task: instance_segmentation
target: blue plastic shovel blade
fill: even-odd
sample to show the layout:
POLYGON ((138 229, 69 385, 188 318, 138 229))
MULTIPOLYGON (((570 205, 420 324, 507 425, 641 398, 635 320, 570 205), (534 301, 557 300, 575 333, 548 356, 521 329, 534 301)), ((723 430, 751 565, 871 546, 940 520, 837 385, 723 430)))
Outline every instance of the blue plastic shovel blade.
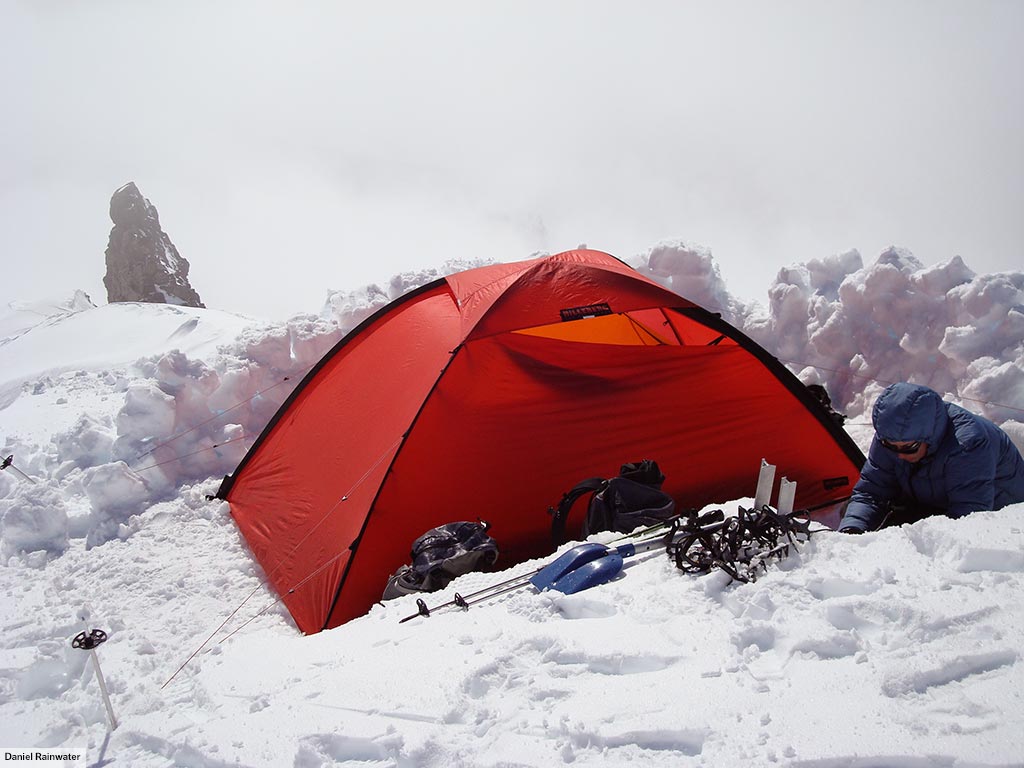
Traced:
POLYGON ((550 588, 565 594, 573 594, 607 582, 614 578, 621 570, 623 566, 623 558, 617 551, 588 562, 568 572, 560 579, 554 582, 550 588))
POLYGON ((530 583, 541 591, 552 587, 555 582, 562 578, 568 573, 583 565, 608 554, 610 550, 607 546, 597 543, 585 543, 572 548, 564 553, 551 563, 545 566, 530 578, 530 583))

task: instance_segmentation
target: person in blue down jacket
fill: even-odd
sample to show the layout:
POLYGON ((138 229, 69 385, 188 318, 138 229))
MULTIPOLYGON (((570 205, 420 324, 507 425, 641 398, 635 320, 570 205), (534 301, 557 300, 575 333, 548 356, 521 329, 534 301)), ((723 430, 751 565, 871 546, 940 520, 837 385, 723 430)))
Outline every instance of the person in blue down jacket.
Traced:
POLYGON ((872 420, 875 431, 868 457, 839 526, 841 532, 860 533, 888 525, 910 523, 931 515, 943 514, 955 519, 980 510, 996 510, 1013 503, 1024 501, 1024 460, 1006 433, 989 420, 942 400, 937 393, 928 387, 907 383, 889 385, 873 406, 872 420))

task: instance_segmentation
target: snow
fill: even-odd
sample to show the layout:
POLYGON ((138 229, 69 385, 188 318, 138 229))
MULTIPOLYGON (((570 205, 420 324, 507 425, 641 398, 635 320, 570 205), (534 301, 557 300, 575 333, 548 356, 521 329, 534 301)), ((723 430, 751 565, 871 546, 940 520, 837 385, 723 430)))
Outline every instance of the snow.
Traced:
MULTIPOLYGON (((618 580, 572 596, 518 590, 463 611, 450 609, 399 623, 416 610, 413 597, 392 601, 335 630, 304 638, 271 592, 223 503, 208 500, 303 374, 348 331, 394 297, 467 262, 396 276, 389 285, 331 292, 322 310, 273 325, 214 310, 137 304, 94 306, 82 298, 21 304, 0 315, 0 451, 15 463, 0 475, 0 744, 5 750, 36 748, 86 749, 89 765, 160 766, 661 766, 736 765, 958 767, 1024 765, 1024 604, 1024 505, 855 536, 818 532, 752 584, 730 583, 725 574, 686 575, 660 552, 631 558, 618 580), (70 647, 75 634, 94 627, 110 635, 97 652, 120 726, 110 733, 89 653, 70 647)), ((960 258, 926 269, 905 249, 891 248, 868 266, 855 250, 783 268, 769 291, 767 309, 731 297, 708 249, 693 243, 664 242, 634 260, 636 266, 736 323, 810 382, 824 383, 862 447, 871 436, 866 411, 887 381, 912 378, 993 419, 1024 446, 1024 273, 975 275, 960 258)), ((432 606, 534 568, 536 561, 495 574, 469 574, 426 600, 432 606)), ((738 504, 755 489, 737 489, 738 504)))

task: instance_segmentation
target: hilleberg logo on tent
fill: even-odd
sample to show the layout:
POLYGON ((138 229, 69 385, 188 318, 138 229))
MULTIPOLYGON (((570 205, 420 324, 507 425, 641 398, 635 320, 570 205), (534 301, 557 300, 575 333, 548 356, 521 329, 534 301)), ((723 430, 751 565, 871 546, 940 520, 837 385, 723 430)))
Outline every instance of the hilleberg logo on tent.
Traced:
POLYGON ((613 314, 609 304, 605 303, 599 303, 584 306, 560 309, 560 315, 563 322, 586 319, 606 315, 613 314))
MULTIPOLYGON (((770 455, 797 483, 795 509, 834 503, 837 492, 823 488, 822 478, 857 477, 864 455, 795 376, 775 358, 727 322, 604 252, 578 250, 520 262, 494 264, 456 273, 410 291, 369 317, 330 350, 299 384, 216 495, 230 503, 232 517, 301 631, 312 634, 365 614, 380 597, 390 576, 408 561, 411 543, 424 531, 466 516, 468 500, 480 500, 507 566, 551 554, 549 507, 583 477, 612 477, 625 460, 654 455, 667 479, 662 489, 684 510, 722 503, 753 494, 762 458, 770 455)), ((580 530, 585 509, 568 518, 568 530, 580 530)))
POLYGON ((849 477, 845 476, 837 477, 827 478, 823 480, 823 486, 825 490, 832 490, 841 487, 846 486, 850 484, 849 477))

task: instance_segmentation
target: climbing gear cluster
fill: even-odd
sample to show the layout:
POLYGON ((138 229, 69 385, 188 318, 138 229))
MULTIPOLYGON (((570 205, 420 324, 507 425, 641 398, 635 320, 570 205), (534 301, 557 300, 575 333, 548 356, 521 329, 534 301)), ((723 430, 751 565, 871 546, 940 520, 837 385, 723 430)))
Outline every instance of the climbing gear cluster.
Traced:
POLYGON ((809 512, 805 511, 782 513, 766 504, 749 510, 741 506, 735 516, 721 516, 707 524, 681 526, 665 550, 678 568, 687 573, 707 573, 716 568, 723 570, 734 580, 746 583, 756 581, 759 571, 766 571, 768 561, 784 559, 789 553, 791 546, 808 540, 811 532, 809 512))

